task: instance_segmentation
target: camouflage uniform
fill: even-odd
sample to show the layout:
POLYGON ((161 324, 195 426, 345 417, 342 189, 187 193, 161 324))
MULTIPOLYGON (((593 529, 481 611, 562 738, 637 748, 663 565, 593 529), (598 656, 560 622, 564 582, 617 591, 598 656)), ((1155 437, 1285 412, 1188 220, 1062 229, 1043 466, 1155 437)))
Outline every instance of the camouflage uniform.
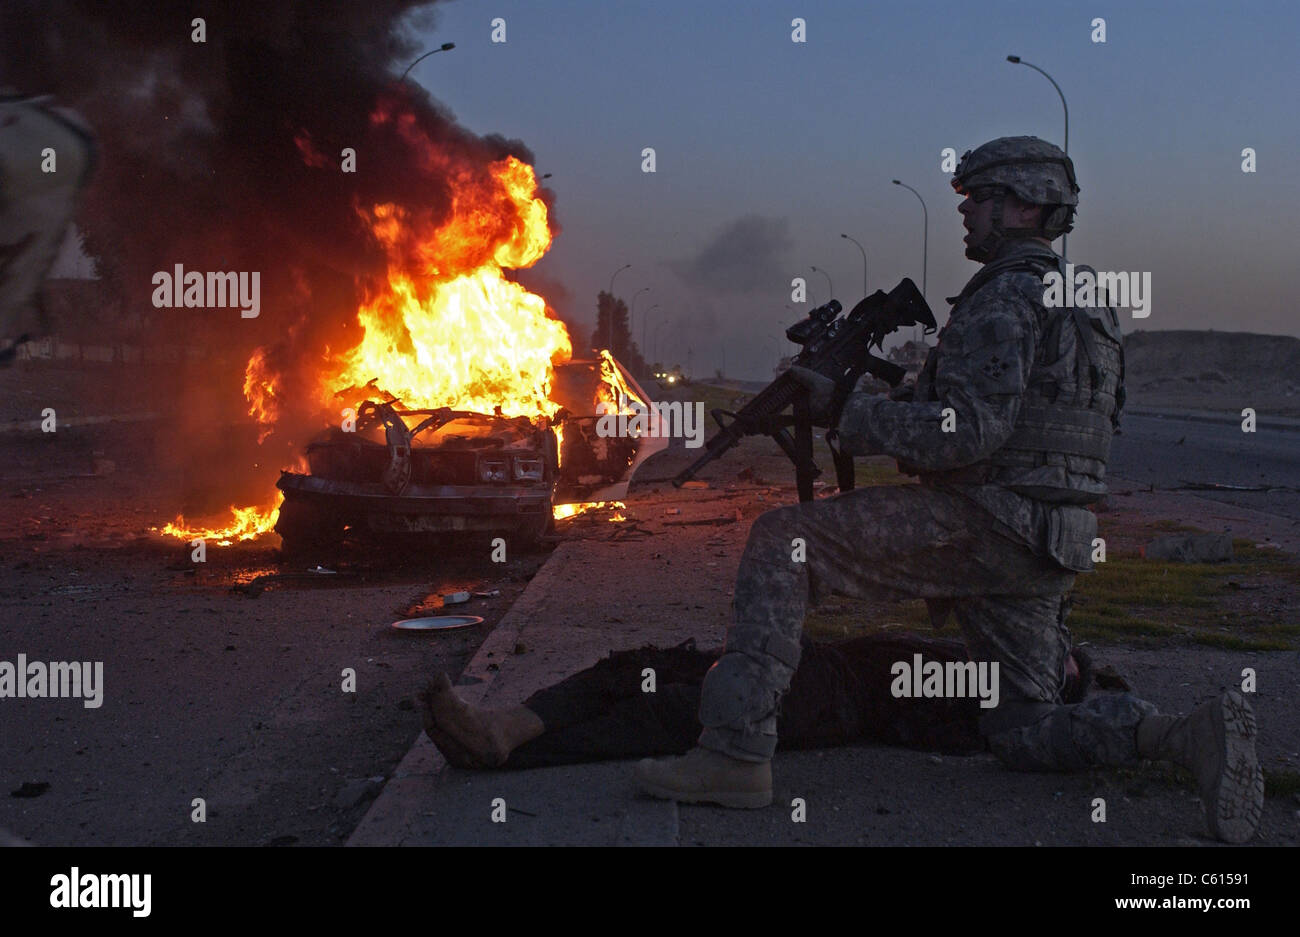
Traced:
POLYGON ((72 111, 51 106, 48 98, 23 98, 10 89, 0 88, 0 344, 46 335, 50 327, 40 301, 40 286, 54 263, 73 216, 76 196, 93 165, 94 147, 90 128, 72 111), (43 172, 46 149, 52 150, 57 160, 57 171, 43 172))
MULTIPOLYGON (((1122 353, 1115 313, 1044 308, 1042 274, 1060 260, 1045 244, 1023 237, 1004 238, 962 293, 910 396, 850 395, 838 425, 842 444, 853 455, 888 454, 921 480, 920 485, 868 488, 764 513, 751 531, 738 574, 725 653, 706 676, 701 696, 701 746, 752 763, 772 758, 777 708, 798 661, 801 624, 808 606, 831 592, 877 600, 926 599, 937 625, 953 611, 974 661, 999 662, 1000 702, 980 723, 993 751, 1009 766, 1028 770, 1073 769, 1092 764, 1125 764, 1137 761, 1136 727, 1155 707, 1128 694, 1100 694, 1074 706, 1060 705, 1070 638, 1064 624, 1064 600, 1077 572, 1089 571, 1097 518, 1083 506, 1105 494, 1104 473, 1113 419, 1122 403, 1122 353), (950 432, 943 432, 946 409, 954 417, 950 432), (801 539, 806 562, 798 562, 801 539)), ((1010 138, 1009 145, 1023 152, 1025 138, 1010 138)))

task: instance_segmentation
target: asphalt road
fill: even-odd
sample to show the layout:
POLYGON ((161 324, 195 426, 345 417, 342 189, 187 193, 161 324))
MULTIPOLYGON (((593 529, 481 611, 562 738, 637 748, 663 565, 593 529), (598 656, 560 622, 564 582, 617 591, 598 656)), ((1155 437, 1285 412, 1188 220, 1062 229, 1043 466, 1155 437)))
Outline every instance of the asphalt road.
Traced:
POLYGON ((281 561, 276 537, 210 550, 203 567, 147 530, 175 515, 187 485, 154 456, 167 425, 141 422, 0 437, 0 661, 85 661, 102 663, 102 706, 86 707, 81 699, 0 697, 0 830, 41 845, 330 845, 346 839, 386 776, 421 730, 413 695, 438 670, 458 675, 546 558, 545 552, 519 554, 503 564, 484 563, 449 541, 445 549, 343 550, 327 565, 343 575, 303 580, 308 564, 281 561), (456 608, 484 618, 482 625, 447 633, 396 633, 388 625, 398 618, 438 613, 442 595, 462 591, 498 594, 456 608), (235 589, 261 574, 293 574, 257 595, 235 589), (196 797, 207 807, 201 823, 192 814, 196 797), (353 689, 343 689, 344 667, 356 674, 353 689))
POLYGON ((1191 419, 1167 412, 1162 416, 1126 414, 1123 419, 1121 435, 1115 438, 1108 468, 1110 475, 1160 489, 1175 489, 1191 484, 1254 487, 1267 486, 1273 490, 1244 492, 1224 491, 1198 491, 1199 496, 1300 520, 1300 431, 1259 425, 1254 433, 1243 433, 1240 422, 1213 422, 1191 419))

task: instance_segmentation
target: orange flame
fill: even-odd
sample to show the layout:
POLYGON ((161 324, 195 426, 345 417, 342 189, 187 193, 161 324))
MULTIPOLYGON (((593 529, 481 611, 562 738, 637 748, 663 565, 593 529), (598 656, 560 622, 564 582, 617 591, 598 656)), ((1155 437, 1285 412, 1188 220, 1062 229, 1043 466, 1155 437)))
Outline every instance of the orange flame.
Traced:
MULTIPOLYGON (((451 198, 445 218, 432 219, 422 206, 381 203, 358 211, 388 258, 385 283, 371 289, 356 315, 362 337, 352 348, 325 353, 317 381, 317 404, 332 411, 338 395, 351 393, 350 405, 366 398, 396 397, 407 409, 446 407, 502 416, 552 417, 560 407, 549 399, 554 366, 571 358, 572 345, 564 324, 553 317, 544 299, 503 276, 503 270, 532 267, 549 249, 552 237, 546 205, 538 195, 534 168, 510 155, 486 166, 460 162, 422 134, 408 114, 397 113, 387 101, 371 116, 374 124, 391 123, 418 148, 430 173, 446 179, 451 198)), ((265 428, 281 417, 278 376, 268 364, 264 350, 258 348, 246 366, 244 392, 252 416, 265 428)), ((305 161, 314 165, 309 137, 297 140, 305 161)))
MULTIPOLYGON (((503 276, 503 270, 532 267, 549 249, 552 237, 546 204, 538 195, 535 169, 512 156, 486 164, 425 136, 418 122, 395 101, 382 101, 370 118, 373 125, 390 125, 415 149, 430 180, 445 186, 450 203, 435 216, 430 205, 442 205, 436 197, 358 207, 358 212, 388 259, 383 283, 367 285, 366 298, 355 315, 362 335, 351 348, 323 348, 313 403, 333 412, 341 394, 349 407, 365 399, 397 398, 409 409, 442 407, 538 419, 554 416, 560 406, 549 399, 555 366, 572 357, 571 338, 542 298, 503 276)), ((244 375, 244 394, 264 440, 284 411, 280 376, 262 348, 250 357, 244 375)), ((251 539, 274 526, 275 510, 235 509, 235 518, 226 529, 185 529, 182 517, 163 529, 174 536, 251 539)), ((316 167, 323 157, 305 131, 294 140, 305 162, 316 167)), ((616 388, 624 384, 610 358, 601 368, 616 388)))
POLYGON ((321 403, 327 406, 339 391, 371 385, 366 395, 388 394, 410 408, 448 407, 492 414, 499 407, 503 416, 553 416, 559 406, 549 400, 554 365, 571 358, 572 346, 564 325, 549 315, 545 300, 504 277, 502 269, 531 267, 549 248, 551 237, 546 206, 537 195, 534 168, 511 156, 489 166, 487 182, 464 171, 453 173, 452 207, 444 223, 421 231, 423 219, 404 207, 388 203, 376 205, 362 214, 388 257, 387 283, 372 293, 356 314, 364 334, 357 345, 332 357, 318 378, 321 403))
POLYGON ((612 413, 634 413, 633 403, 645 406, 646 402, 635 393, 624 379, 609 350, 600 350, 600 370, 601 378, 597 391, 597 403, 604 402, 611 405, 605 411, 612 413))
POLYGON ((252 540, 273 529, 278 517, 284 494, 277 492, 276 502, 269 508, 264 509, 253 506, 242 508, 230 507, 234 519, 227 526, 218 528, 187 527, 184 515, 178 515, 174 521, 167 524, 160 530, 156 527, 150 529, 165 535, 188 541, 199 539, 216 542, 221 546, 228 546, 235 542, 252 540))
POLYGON ((625 503, 618 501, 600 501, 555 505, 553 509, 553 517, 556 521, 569 518, 595 510, 608 508, 615 512, 610 521, 622 521, 626 519, 618 512, 626 507, 625 503))
POLYGON ((258 444, 263 442, 270 432, 270 426, 277 421, 280 413, 279 386, 278 375, 270 368, 266 359, 266 349, 258 348, 249 359, 245 371, 243 390, 245 397, 249 402, 249 414, 254 417, 262 428, 259 434, 258 444))

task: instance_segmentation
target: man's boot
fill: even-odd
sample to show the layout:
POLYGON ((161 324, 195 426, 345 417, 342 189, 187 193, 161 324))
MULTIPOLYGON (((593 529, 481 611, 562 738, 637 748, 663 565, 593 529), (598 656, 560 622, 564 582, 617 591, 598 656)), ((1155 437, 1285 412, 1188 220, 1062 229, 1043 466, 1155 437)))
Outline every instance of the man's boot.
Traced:
POLYGON ((643 759, 636 765, 635 776, 642 791, 654 797, 688 803, 709 803, 738 808, 759 808, 769 806, 773 801, 771 761, 753 762, 739 760, 709 749, 696 747, 683 756, 664 759, 643 759))
POLYGON ((1186 716, 1154 715, 1146 717, 1137 728, 1138 753, 1145 758, 1171 761, 1190 770, 1196 778, 1211 834, 1226 842, 1242 843, 1251 839, 1256 832, 1263 808, 1263 776, 1255 752, 1256 721, 1250 705, 1238 691, 1227 691, 1216 699, 1203 704, 1186 716))

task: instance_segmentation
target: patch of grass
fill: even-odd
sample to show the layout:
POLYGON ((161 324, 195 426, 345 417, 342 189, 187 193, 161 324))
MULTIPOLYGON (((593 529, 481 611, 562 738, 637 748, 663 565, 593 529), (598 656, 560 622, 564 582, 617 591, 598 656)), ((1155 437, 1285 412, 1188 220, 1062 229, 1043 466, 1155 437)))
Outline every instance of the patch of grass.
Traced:
POLYGON ((1291 649, 1292 642, 1276 639, 1241 637, 1235 635, 1198 632, 1191 635, 1191 641, 1197 644, 1229 650, 1268 651, 1283 651, 1291 649))
MULTIPOLYGON (((1223 564, 1186 564, 1151 561, 1135 554, 1112 554, 1096 573, 1077 578, 1073 607, 1067 622, 1074 639, 1152 646, 1188 644, 1242 651, 1276 651, 1300 648, 1300 625, 1293 610, 1300 602, 1300 593, 1295 601, 1279 600, 1275 591, 1259 610, 1235 611, 1228 601, 1242 597, 1228 582, 1254 586, 1269 580, 1290 581, 1296 574, 1295 565, 1287 556, 1240 541, 1235 561, 1223 564)), ((820 609, 811 610, 804 627, 811 636, 829 641, 892 630, 930 631, 930 618, 924 602, 918 600, 882 607, 837 596, 820 609)), ((881 465, 875 471, 886 472, 890 467, 881 465)))
POLYGON ((1279 625, 1263 625, 1256 628, 1255 631, 1260 634, 1269 635, 1278 635, 1293 636, 1300 635, 1300 624, 1283 624, 1279 625))
POLYGON ((1077 616, 1073 615, 1068 619, 1068 624, 1075 637, 1093 637, 1126 638, 1130 637, 1163 638, 1183 635, 1188 633, 1174 625, 1156 621, 1148 617, 1131 614, 1131 610, 1107 607, 1102 615, 1077 616))
POLYGON ((1236 540, 1232 562, 1213 564, 1187 564, 1149 560, 1135 553, 1111 553, 1092 575, 1079 576, 1074 593, 1075 603, 1067 624, 1076 638, 1132 641, 1139 644, 1150 644, 1176 638, 1203 645, 1236 650, 1287 650, 1295 647, 1300 632, 1290 603, 1271 601, 1257 610, 1238 612, 1227 600, 1238 591, 1232 584, 1254 586, 1266 583, 1300 583, 1300 568, 1286 554, 1259 549, 1249 540, 1236 540))
POLYGON ((1202 529, 1169 519, 1161 519, 1152 522, 1148 525, 1151 529, 1167 533, 1177 532, 1204 533, 1202 529))

